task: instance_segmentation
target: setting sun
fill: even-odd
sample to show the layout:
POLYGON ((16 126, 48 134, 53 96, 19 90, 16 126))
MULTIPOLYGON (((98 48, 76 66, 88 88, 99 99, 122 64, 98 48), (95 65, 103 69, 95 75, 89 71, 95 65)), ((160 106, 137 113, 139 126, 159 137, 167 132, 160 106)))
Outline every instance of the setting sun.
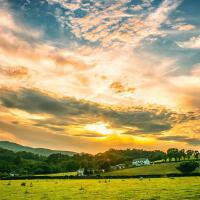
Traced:
POLYGON ((103 134, 108 135, 113 134, 114 132, 113 130, 109 128, 109 124, 101 122, 99 122, 92 124, 88 124, 85 126, 85 130, 92 131, 103 134))

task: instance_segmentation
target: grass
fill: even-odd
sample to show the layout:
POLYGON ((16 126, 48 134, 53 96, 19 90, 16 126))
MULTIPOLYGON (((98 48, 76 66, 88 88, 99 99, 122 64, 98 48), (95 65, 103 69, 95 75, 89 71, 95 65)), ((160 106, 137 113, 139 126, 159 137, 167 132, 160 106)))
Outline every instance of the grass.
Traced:
POLYGON ((46 180, 6 181, 0 180, 0 192, 1 190, 0 199, 3 200, 10 200, 12 199, 19 200, 23 199, 30 200, 84 200, 82 199, 89 200, 156 200, 174 200, 179 199, 184 200, 188 199, 195 200, 200 200, 200 183, 200 177, 189 177, 185 178, 176 178, 172 179, 168 178, 152 179, 145 179, 141 180, 137 179, 131 179, 103 180, 46 180), (26 186, 21 186, 22 181, 26 183, 26 186))
MULTIPOLYGON (((122 175, 120 176, 125 176, 142 175, 156 175, 160 174, 164 175, 169 174, 180 174, 180 172, 175 168, 181 163, 172 162, 170 163, 164 163, 156 164, 148 166, 144 166, 132 168, 120 170, 112 171, 104 174, 104 175, 117 176, 122 175)), ((200 168, 199 168, 194 172, 200 172, 200 168)))
POLYGON ((58 173, 50 174, 46 174, 34 175, 37 176, 76 176, 77 174, 77 172, 62 172, 64 173, 58 173))

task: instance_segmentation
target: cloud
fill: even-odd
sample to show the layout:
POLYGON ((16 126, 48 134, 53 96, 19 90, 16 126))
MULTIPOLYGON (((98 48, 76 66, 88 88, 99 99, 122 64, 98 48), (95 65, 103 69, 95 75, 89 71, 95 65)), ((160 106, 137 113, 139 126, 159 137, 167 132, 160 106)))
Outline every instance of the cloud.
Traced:
POLYGON ((18 21, 16 19, 13 15, 13 14, 6 4, 1 2, 2 6, 1 4, 0 13, 0 30, 3 31, 9 31, 15 33, 20 34, 27 37, 32 38, 38 39, 42 37, 43 35, 43 31, 41 30, 35 29, 31 27, 26 25, 26 26, 21 23, 18 21))
POLYGON ((199 76, 200 78, 200 63, 199 63, 195 65, 191 72, 193 76, 199 76))
MULTIPOLYGON (((189 102, 194 102, 194 106, 199 106, 199 97, 194 95, 192 89, 195 93, 199 91, 198 86, 198 78, 190 77, 184 79, 187 89, 187 93, 183 87, 179 91, 183 91, 183 94, 188 94, 187 98, 182 98, 176 88, 180 89, 179 82, 183 77, 176 76, 171 78, 169 75, 179 68, 176 63, 176 59, 166 58, 161 59, 154 55, 141 51, 137 53, 133 52, 128 49, 108 51, 96 48, 80 48, 83 46, 73 49, 59 48, 49 43, 31 43, 26 40, 19 37, 12 33, 0 32, 0 51, 1 55, 0 59, 1 71, 5 76, 0 82, 1 86, 14 87, 34 87, 39 88, 62 95, 74 96, 77 98, 82 98, 101 103, 106 103, 130 105, 134 102, 134 104, 155 103, 172 107, 176 107, 180 105, 188 106, 186 103, 182 104, 183 99, 194 98, 189 102), (19 66, 26 66, 29 79, 24 80, 26 71, 19 66), (12 73, 16 77, 22 77, 21 81, 10 79, 12 73), (120 87, 125 92, 118 92, 120 87), (101 76, 106 76, 108 79, 102 79, 101 76), (147 94, 148 98, 144 97, 144 93, 147 94), (196 85, 190 83, 193 81, 196 85), (192 85, 193 88, 188 89, 192 85), (118 82, 117 86, 115 82, 118 82)), ((140 24, 139 22, 134 22, 140 24)))
POLYGON ((133 7, 134 12, 135 11, 139 11, 143 9, 141 5, 137 5, 133 7))
POLYGON ((136 128, 140 134, 151 133, 158 133, 166 130, 170 130, 175 124, 189 120, 191 120, 191 115, 196 119, 194 114, 179 114, 163 108, 133 107, 125 109, 112 108, 86 101, 78 100, 69 97, 57 98, 55 96, 42 92, 38 90, 26 89, 24 88, 19 91, 15 91, 6 89, 1 89, 0 99, 2 106, 11 109, 18 109, 34 114, 47 114, 51 115, 45 120, 40 120, 38 119, 34 120, 39 126, 43 125, 50 129, 61 128, 65 126, 87 124, 94 122, 102 121, 106 122, 107 120, 111 125, 113 127, 122 128, 129 130, 132 128, 136 128))
POLYGON ((87 64, 82 60, 80 59, 79 61, 79 58, 67 56, 57 54, 53 54, 48 57, 51 58, 55 61, 55 64, 62 67, 71 66, 81 70, 84 70, 91 67, 94 67, 94 64, 87 64))
POLYGON ((172 93, 177 93, 176 98, 179 99, 179 107, 182 108, 195 110, 199 110, 200 106, 200 80, 198 74, 198 67, 195 72, 195 69, 191 70, 192 75, 173 76, 169 78, 169 81, 172 93))
POLYGON ((80 141, 80 137, 76 137, 70 136, 66 134, 56 134, 53 132, 40 127, 36 127, 29 124, 27 125, 15 124, 11 124, 11 123, 0 120, 0 139, 8 139, 12 141, 21 143, 25 145, 37 147, 49 148, 54 149, 58 149, 73 150, 77 152, 92 152, 92 153, 100 151, 102 145, 94 141, 92 141, 83 137, 82 137, 80 141))
MULTIPOLYGON (((177 53, 172 55, 168 47, 170 40, 184 32, 190 36, 192 32, 196 27, 191 24, 193 20, 188 19, 177 9, 182 0, 164 0, 160 1, 148 0, 135 1, 119 0, 104 1, 82 0, 65 1, 61 0, 48 0, 49 6, 41 2, 26 4, 26 9, 22 6, 20 12, 12 10, 9 2, 0 9, 0 101, 5 110, 0 110, 0 119, 8 122, 7 127, 12 125, 14 135, 14 126, 29 126, 40 135, 43 131, 50 133, 49 137, 58 138, 60 144, 67 140, 63 135, 87 138, 84 143, 87 147, 87 142, 96 138, 100 140, 104 139, 102 135, 85 131, 80 132, 79 128, 84 128, 85 125, 100 122, 108 123, 110 128, 114 130, 123 129, 123 133, 116 133, 119 137, 116 142, 121 141, 125 138, 129 139, 137 136, 158 138, 162 133, 164 137, 172 132, 176 137, 179 130, 191 139, 196 137, 192 134, 200 132, 192 126, 198 127, 199 121, 200 94, 199 65, 192 66, 192 70, 186 69, 185 65, 181 65, 182 54, 173 48, 177 53), (53 14, 64 30, 56 30, 57 38, 52 39, 52 35, 47 31, 44 35, 41 26, 46 30, 52 25, 51 20, 56 23, 53 14), (30 24, 29 18, 21 20, 19 16, 37 15, 30 24), (48 16, 49 23, 44 25, 42 20, 37 19, 43 18, 43 14, 48 16), (48 12, 43 10, 39 12, 44 5, 48 7, 48 12), (188 130, 184 132, 186 124, 188 122, 188 130), (171 33, 173 34, 173 38, 166 36, 171 33), (35 4, 43 6, 35 8, 35 4)), ((182 48, 198 48, 198 35, 187 41, 178 41, 182 48)), ((189 61, 194 52, 191 50, 191 54, 187 54, 189 61)), ((130 140, 128 144, 134 145, 135 141, 130 140)), ((21 127, 19 132, 28 130, 21 127)), ((5 131, 11 139, 10 131, 5 131)), ((81 143, 81 139, 76 139, 76 143, 81 143)), ((110 139, 109 147, 114 145, 110 139)), ((20 6, 25 3, 21 1, 20 6)), ((53 140, 49 140, 53 145, 53 140)))
POLYGON ((123 86, 121 82, 115 81, 117 82, 114 82, 110 84, 110 88, 114 90, 114 92, 119 93, 130 92, 134 92, 135 90, 135 88, 131 87, 127 87, 123 86))
POLYGON ((190 24, 186 24, 182 23, 181 24, 175 25, 172 27, 173 29, 181 31, 190 31, 196 29, 196 26, 190 24))
POLYGON ((178 42, 176 42, 178 46, 182 48, 193 49, 200 49, 200 35, 198 36, 190 38, 188 41, 178 42))
POLYGON ((21 79, 28 76, 28 69, 25 67, 20 66, 14 67, 4 66, 0 66, 0 74, 3 75, 13 78, 17 79, 21 79))
POLYGON ((49 95, 39 91, 31 89, 22 89, 22 90, 17 92, 4 89, 6 90, 1 90, 1 93, 0 98, 2 102, 3 105, 9 108, 17 108, 32 113, 44 113, 51 114, 56 116, 69 115, 78 115, 85 114, 90 109, 90 113, 96 112, 97 108, 94 106, 90 108, 90 105, 90 104, 82 102, 80 102, 72 98, 69 98, 57 99, 49 95))
MULTIPOLYGON (((83 1, 73 1, 72 4, 79 4, 81 9, 87 7, 85 15, 78 17, 74 17, 74 10, 69 8, 70 15, 65 17, 65 21, 72 20, 73 24, 72 29, 76 29, 81 31, 80 37, 85 37, 85 34, 92 38, 101 37, 100 43, 93 47, 84 42, 84 45, 80 45, 75 38, 74 40, 78 43, 72 47, 62 48, 48 41, 40 41, 38 40, 30 41, 25 37, 21 37, 13 31, 8 32, 0 30, 0 51, 1 55, 0 60, 1 65, 14 66, 25 66, 30 74, 29 79, 19 81, 6 78, 0 80, 0 85, 10 87, 34 87, 39 88, 56 93, 61 96, 67 95, 102 103, 125 104, 123 105, 154 103, 170 106, 176 102, 168 89, 166 77, 177 69, 176 60, 169 58, 159 58, 152 54, 147 54, 143 51, 135 53, 137 50, 132 51, 133 43, 139 46, 144 38, 154 35, 160 34, 160 27, 180 3, 181 1, 173 1, 164 1, 157 7, 151 8, 151 12, 137 16, 132 13, 127 13, 127 9, 132 6, 127 5, 127 1, 106 1, 106 3, 89 1, 90 6, 88 8, 83 1), (111 84, 118 81, 124 89, 124 92, 118 93, 116 86, 111 84), (122 48, 106 49, 101 46, 105 47, 110 44, 116 46, 121 45, 122 48), (107 30, 114 24, 113 30, 107 30), (144 98, 144 93, 147 94, 148 98, 144 98), (95 12, 88 12, 94 8, 95 12), (108 79, 101 79, 104 75, 108 79), (132 46, 126 48, 125 45, 132 46), (80 24, 80 28, 76 27, 80 24), (120 20, 124 21, 121 24, 120 20)), ((51 3, 57 7, 65 1, 52 1, 51 3)), ((17 27, 16 21, 20 19, 12 20, 12 27, 17 27)), ((152 1, 143 1, 144 4, 152 5, 152 1)), ((12 11, 9 10, 9 15, 12 16, 12 11)))
POLYGON ((159 137, 159 140, 170 141, 181 142, 185 142, 193 146, 197 146, 200 145, 200 139, 198 138, 192 138, 185 136, 177 136, 173 135, 175 136, 167 136, 159 137))
POLYGON ((71 150, 77 152, 83 152, 98 153, 106 150, 110 148, 117 148, 121 149, 130 148, 134 147, 141 148, 147 147, 148 144, 143 144, 136 140, 130 136, 122 136, 124 137, 116 136, 111 136, 107 138, 101 137, 101 138, 97 136, 96 138, 91 136, 92 137, 71 136, 66 133, 64 134, 56 134, 49 130, 46 130, 40 127, 36 127, 29 125, 12 124, 8 122, 2 122, 2 119, 0 119, 0 139, 5 140, 10 140, 14 142, 28 146, 48 148, 52 149, 71 150))
POLYGON ((95 2, 91 0, 87 1, 73 1, 69 3, 59 0, 49 0, 48 2, 51 4, 58 4, 67 11, 64 16, 55 16, 62 25, 64 24, 68 27, 70 27, 72 33, 78 38, 82 40, 86 40, 92 43, 96 43, 98 42, 101 47, 106 48, 115 48, 118 46, 130 46, 134 47, 138 46, 143 39, 153 36, 158 37, 163 35, 164 33, 159 30, 161 25, 166 22, 169 15, 181 4, 182 0, 164 0, 158 7, 154 8, 151 0, 146 0, 142 1, 141 5, 133 5, 133 2, 129 1, 120 0, 116 1, 100 1, 95 2), (151 7, 149 11, 138 13, 137 17, 133 12, 137 11, 143 10, 141 9, 151 7), (83 16, 74 17, 76 12, 77 11, 84 12, 83 16))

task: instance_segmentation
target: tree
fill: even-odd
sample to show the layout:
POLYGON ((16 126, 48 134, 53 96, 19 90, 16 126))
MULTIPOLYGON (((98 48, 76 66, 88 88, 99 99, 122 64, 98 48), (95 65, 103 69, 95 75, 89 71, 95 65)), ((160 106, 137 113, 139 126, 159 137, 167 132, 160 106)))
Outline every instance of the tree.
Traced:
POLYGON ((194 152, 193 150, 187 150, 186 153, 188 160, 190 159, 194 152))
POLYGON ((195 169, 199 167, 199 163, 197 162, 191 161, 189 162, 183 162, 177 167, 176 168, 183 173, 190 173, 194 171, 195 169))
POLYGON ((176 162, 179 156, 179 152, 178 149, 174 148, 171 148, 167 150, 167 155, 169 158, 170 163, 173 157, 174 158, 176 162))
POLYGON ((187 156, 185 152, 185 149, 181 149, 180 152, 181 157, 185 160, 186 156, 187 156))
POLYGON ((181 152, 178 150, 177 155, 178 160, 180 161, 182 156, 181 152))
POLYGON ((80 167, 79 163, 77 161, 73 160, 70 160, 66 162, 63 162, 64 168, 66 171, 70 172, 78 170, 80 167))
POLYGON ((17 155, 14 161, 15 164, 17 165, 21 164, 22 160, 20 156, 21 155, 17 155))
POLYGON ((165 153, 164 152, 163 157, 164 161, 167 162, 167 154, 165 153))
POLYGON ((195 151, 194 152, 194 156, 197 161, 199 158, 199 154, 200 154, 198 150, 197 150, 195 151))
POLYGON ((47 161, 48 163, 52 163, 55 164, 59 163, 63 161, 67 161, 69 158, 69 156, 68 155, 64 155, 60 153, 55 153, 57 154, 52 154, 48 156, 47 161))

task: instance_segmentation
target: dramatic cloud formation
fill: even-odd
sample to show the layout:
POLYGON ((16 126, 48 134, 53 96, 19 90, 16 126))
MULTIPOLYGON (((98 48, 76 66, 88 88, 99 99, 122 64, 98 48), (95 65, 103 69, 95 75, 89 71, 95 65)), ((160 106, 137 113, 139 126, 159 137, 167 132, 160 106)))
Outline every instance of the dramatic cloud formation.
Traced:
POLYGON ((136 1, 126 0, 104 0, 100 1, 86 0, 76 0, 70 1, 60 0, 0 1, 1 5, 0 12, 0 140, 10 140, 28 145, 42 146, 50 148, 62 148, 67 150, 95 152, 113 148, 137 147, 150 149, 155 148, 161 148, 165 149, 175 143, 177 147, 187 147, 194 148, 199 144, 200 118, 200 68, 199 49, 200 45, 199 28, 199 2, 194 0, 140 0, 136 1))
MULTIPOLYGON (((20 117, 31 120, 32 126, 45 128, 50 131, 58 132, 69 135, 83 137, 105 137, 105 134, 117 134, 138 136, 136 135, 145 136, 146 134, 155 135, 160 135, 162 131, 172 130, 177 124, 186 123, 190 121, 199 120, 200 116, 195 113, 184 113, 180 114, 166 109, 162 107, 140 107, 120 108, 110 107, 89 102, 77 100, 69 97, 57 98, 55 96, 36 90, 24 89, 16 91, 5 89, 1 89, 0 101, 2 106, 7 108, 11 111, 17 109, 18 112, 14 112, 20 117), (78 133, 71 133, 78 131, 77 127, 86 127, 85 131, 82 131, 82 134, 78 133), (110 123, 109 125, 105 125, 98 122, 110 123)), ((188 138, 178 136, 177 139, 184 138, 182 141, 192 144, 193 138, 186 137, 188 138)), ((160 137, 159 140, 172 140, 173 136, 160 137)))

